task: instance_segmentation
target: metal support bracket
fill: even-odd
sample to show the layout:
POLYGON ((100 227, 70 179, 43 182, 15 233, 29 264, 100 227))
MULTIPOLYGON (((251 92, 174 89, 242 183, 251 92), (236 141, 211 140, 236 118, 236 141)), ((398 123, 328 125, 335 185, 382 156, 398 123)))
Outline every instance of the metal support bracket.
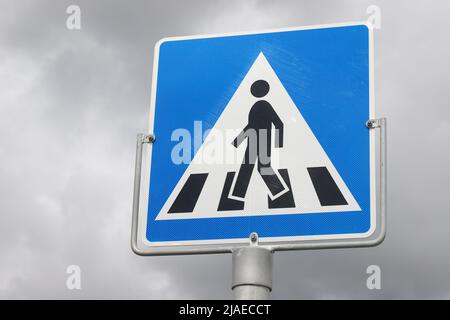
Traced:
POLYGON ((257 233, 256 232, 252 232, 249 236, 249 245, 252 246, 258 246, 259 242, 259 237, 257 233))
MULTIPOLYGON (((262 247, 259 242, 259 237, 255 232, 256 241, 252 241, 252 237, 250 237, 250 245, 259 248, 264 248, 272 252, 276 251, 293 250, 327 249, 336 248, 351 248, 375 246, 379 244, 384 240, 386 232, 387 206, 387 118, 378 118, 376 119, 369 119, 365 124, 368 130, 379 129, 379 157, 380 161, 379 170, 379 195, 377 205, 377 232, 373 237, 349 240, 306 241, 297 243, 265 243, 262 247)), ((234 253, 242 247, 245 243, 232 246, 228 245, 190 246, 181 246, 139 249, 138 244, 139 197, 140 193, 143 146, 145 144, 153 144, 156 138, 152 135, 139 134, 137 138, 136 149, 136 156, 134 184, 132 224, 131 247, 134 252, 139 255, 161 255, 184 254, 217 253, 234 253)))
POLYGON ((155 136, 152 134, 146 135, 139 133, 136 140, 136 149, 135 170, 134 183, 133 198, 132 219, 131 242, 131 247, 133 252, 138 255, 147 255, 147 253, 141 250, 138 245, 138 228, 139 212, 141 177, 142 166, 142 162, 143 144, 153 144, 155 140, 155 136))
POLYGON ((371 119, 366 122, 366 127, 370 129, 381 128, 383 119, 386 120, 383 118, 381 119, 371 119))
POLYGON ((142 139, 141 142, 144 143, 154 143, 155 141, 155 136, 152 134, 148 134, 150 135, 142 135, 142 139))

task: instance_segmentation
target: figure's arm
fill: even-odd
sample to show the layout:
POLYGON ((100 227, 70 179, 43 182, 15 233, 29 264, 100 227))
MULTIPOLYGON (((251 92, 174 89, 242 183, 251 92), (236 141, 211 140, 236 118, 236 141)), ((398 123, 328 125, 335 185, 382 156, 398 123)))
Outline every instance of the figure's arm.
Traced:
POLYGON ((275 147, 277 148, 281 148, 283 147, 284 127, 283 123, 279 117, 273 109, 273 114, 272 121, 275 127, 275 147))
POLYGON ((239 134, 234 140, 233 139, 232 145, 237 148, 245 139, 246 137, 246 132, 248 128, 248 124, 239 134))

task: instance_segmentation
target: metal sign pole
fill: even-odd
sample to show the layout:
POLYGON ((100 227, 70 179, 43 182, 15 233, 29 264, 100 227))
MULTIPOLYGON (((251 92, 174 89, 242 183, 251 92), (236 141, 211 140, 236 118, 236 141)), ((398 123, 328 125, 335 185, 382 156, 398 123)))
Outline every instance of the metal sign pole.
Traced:
POLYGON ((250 235, 250 246, 236 249, 232 253, 232 289, 235 300, 264 300, 269 298, 272 287, 273 255, 273 252, 266 248, 258 246, 258 236, 255 232, 250 235))

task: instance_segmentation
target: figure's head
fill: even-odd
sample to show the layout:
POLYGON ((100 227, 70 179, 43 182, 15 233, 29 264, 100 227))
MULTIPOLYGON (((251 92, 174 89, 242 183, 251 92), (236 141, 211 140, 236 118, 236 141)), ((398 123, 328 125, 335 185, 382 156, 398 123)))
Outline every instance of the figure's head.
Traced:
POLYGON ((264 97, 269 91, 270 87, 268 83, 264 80, 258 80, 254 82, 251 87, 251 91, 252 95, 258 98, 264 97))

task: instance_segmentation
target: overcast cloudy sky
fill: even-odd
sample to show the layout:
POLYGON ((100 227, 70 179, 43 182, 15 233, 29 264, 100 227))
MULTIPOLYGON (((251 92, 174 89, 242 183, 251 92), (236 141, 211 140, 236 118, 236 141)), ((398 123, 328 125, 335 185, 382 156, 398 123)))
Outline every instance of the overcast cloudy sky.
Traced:
POLYGON ((274 298, 295 299, 318 298, 450 298, 450 168, 450 44, 448 37, 450 6, 448 1, 403 0, 389 1, 268 1, 262 0, 166 1, 64 1, 0 0, 0 298, 231 298, 231 255, 166 257, 137 257, 130 251, 129 241, 134 165, 134 145, 136 133, 145 131, 148 121, 153 45, 161 37, 362 20, 367 19, 366 8, 373 3, 381 8, 381 28, 375 34, 375 78, 377 114, 389 119, 389 219, 387 240, 378 248, 275 253, 274 298), (66 27, 66 9, 71 3, 81 6, 82 30, 70 32, 66 27), (82 290, 66 290, 66 267, 74 263, 82 268, 82 290), (372 264, 380 265, 382 273, 382 290, 367 290, 366 285, 366 267, 372 264))

